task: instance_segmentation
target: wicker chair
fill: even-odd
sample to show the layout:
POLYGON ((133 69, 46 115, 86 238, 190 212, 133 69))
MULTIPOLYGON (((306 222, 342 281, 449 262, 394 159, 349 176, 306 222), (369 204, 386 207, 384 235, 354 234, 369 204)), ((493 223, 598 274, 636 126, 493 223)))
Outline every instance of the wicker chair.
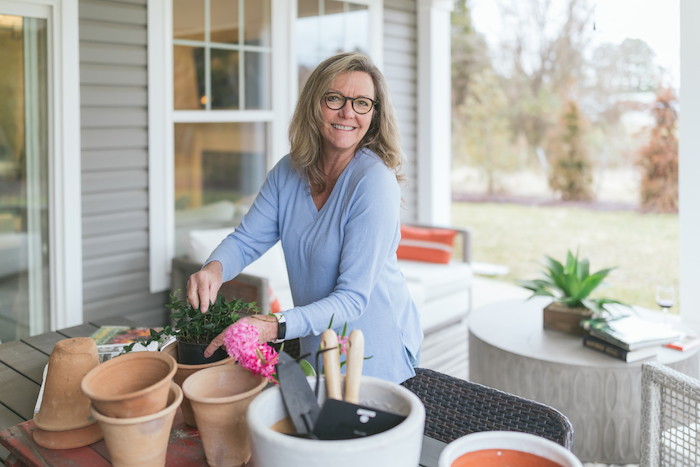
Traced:
POLYGON ((549 406, 482 385, 453 377, 428 369, 416 368, 416 376, 401 384, 417 395, 423 401, 426 411, 425 435, 447 443, 467 434, 484 431, 515 431, 535 434, 553 441, 571 450, 573 446, 573 428, 569 420, 562 414, 549 406))
POLYGON ((700 381, 656 362, 642 364, 642 388, 641 467, 694 467, 700 465, 700 420, 698 420, 700 401, 700 381))

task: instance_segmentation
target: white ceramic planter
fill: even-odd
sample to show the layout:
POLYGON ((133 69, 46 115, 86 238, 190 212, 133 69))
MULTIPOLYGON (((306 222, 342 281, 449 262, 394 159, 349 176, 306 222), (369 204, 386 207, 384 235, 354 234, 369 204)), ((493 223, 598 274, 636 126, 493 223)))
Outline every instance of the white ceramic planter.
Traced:
POLYGON ((573 453, 557 443, 535 435, 517 432, 503 431, 490 431, 470 434, 457 439, 450 443, 442 452, 439 459, 439 467, 450 467, 461 456, 468 453, 483 450, 499 449, 519 451, 533 454, 557 463, 563 467, 582 467, 582 464, 573 453))
MULTIPOLYGON (((262 392, 249 406, 247 420, 251 450, 251 465, 258 467, 276 467, 284 465, 311 467, 355 467, 418 466, 421 450, 425 419, 425 408, 417 396, 402 386, 372 377, 362 376, 359 404, 407 416, 406 420, 390 430, 368 437, 349 440, 323 441, 297 438, 274 431, 270 427, 287 416, 278 386, 262 392)), ((319 404, 326 400, 325 385, 322 379, 319 395, 319 404)), ((308 377, 312 389, 315 385, 315 377, 308 377)))

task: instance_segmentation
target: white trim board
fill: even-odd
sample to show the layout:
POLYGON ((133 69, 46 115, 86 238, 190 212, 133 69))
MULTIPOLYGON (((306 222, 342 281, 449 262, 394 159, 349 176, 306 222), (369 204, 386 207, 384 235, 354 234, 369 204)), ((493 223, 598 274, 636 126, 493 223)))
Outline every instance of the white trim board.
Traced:
POLYGON ((48 19, 49 65, 49 138, 50 241, 51 330, 77 325, 83 323, 82 256, 82 239, 80 117, 78 11, 78 0, 0 0, 0 13, 44 18, 48 19))
POLYGON ((696 182, 700 174, 700 134, 697 130, 700 125, 700 88, 696 85, 700 79, 700 62, 697 58, 700 47, 700 28, 695 24, 700 15, 700 3, 695 0, 680 0, 681 68, 681 80, 679 100, 682 104, 682 112, 680 117, 679 160, 679 210, 680 244, 680 289, 681 317, 685 323, 700 333, 700 289, 697 285, 700 280, 700 241, 700 215, 700 185, 696 182))

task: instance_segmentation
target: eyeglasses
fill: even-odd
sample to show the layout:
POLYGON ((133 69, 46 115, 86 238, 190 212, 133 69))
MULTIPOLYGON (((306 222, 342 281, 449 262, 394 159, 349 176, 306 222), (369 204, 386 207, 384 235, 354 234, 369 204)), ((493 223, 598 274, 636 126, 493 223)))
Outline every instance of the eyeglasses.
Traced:
POLYGON ((358 114, 365 114, 372 110, 373 106, 379 104, 379 103, 369 98, 363 97, 359 97, 355 98, 347 97, 337 92, 329 92, 324 95, 324 100, 327 107, 332 110, 339 110, 343 108, 348 100, 350 99, 353 110, 358 114))

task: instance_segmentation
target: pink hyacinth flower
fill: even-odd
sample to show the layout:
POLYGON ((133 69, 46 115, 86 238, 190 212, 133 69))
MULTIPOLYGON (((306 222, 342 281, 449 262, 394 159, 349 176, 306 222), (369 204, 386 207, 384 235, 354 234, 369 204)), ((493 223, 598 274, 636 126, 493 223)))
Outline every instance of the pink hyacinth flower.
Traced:
POLYGON ((257 327, 244 321, 239 321, 227 329, 224 338, 224 344, 228 354, 232 358, 239 364, 250 371, 254 374, 266 377, 270 381, 275 382, 273 376, 278 358, 277 352, 266 343, 259 343, 259 336, 257 327))

